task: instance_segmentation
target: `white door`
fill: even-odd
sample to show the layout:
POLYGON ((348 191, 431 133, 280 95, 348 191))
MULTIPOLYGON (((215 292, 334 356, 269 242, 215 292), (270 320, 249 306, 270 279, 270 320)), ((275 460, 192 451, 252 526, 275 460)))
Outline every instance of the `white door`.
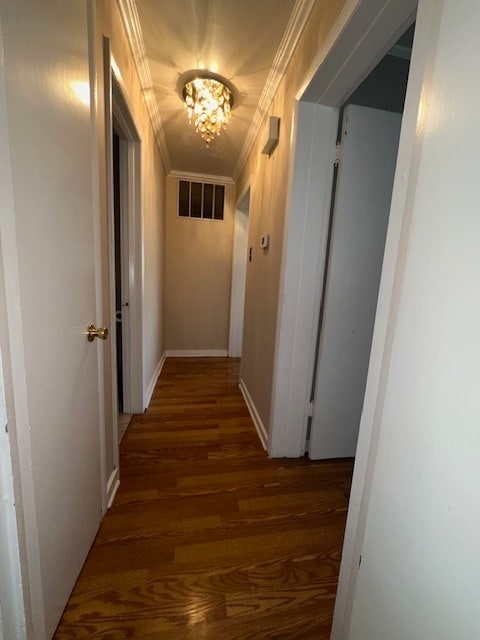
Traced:
POLYGON ((314 406, 310 437, 309 455, 311 459, 319 459, 354 456, 363 402, 383 256, 402 115, 349 104, 344 111, 340 157, 338 170, 323 315, 321 319, 320 338, 314 393, 314 406))
POLYGON ((3 255, 7 288, 7 308, 11 322, 17 309, 17 324, 9 326, 17 431, 20 444, 20 469, 24 474, 24 504, 29 568, 36 619, 35 638, 51 637, 97 530, 101 516, 100 430, 97 351, 103 348, 99 340, 88 342, 85 333, 88 324, 97 322, 95 278, 95 227, 92 185, 92 131, 90 118, 87 16, 86 0, 51 0, 42 3, 29 0, 1 0, 0 5, 8 146, 1 151, 3 163, 9 154, 12 202, 2 210, 3 255), (14 384, 24 379, 24 397, 14 384), (29 494, 27 475, 31 473, 32 487, 29 494))

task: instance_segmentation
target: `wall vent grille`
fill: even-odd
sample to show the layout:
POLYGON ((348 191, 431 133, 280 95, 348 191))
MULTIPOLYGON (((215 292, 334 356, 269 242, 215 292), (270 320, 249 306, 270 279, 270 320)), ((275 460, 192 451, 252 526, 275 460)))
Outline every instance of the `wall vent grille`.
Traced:
POLYGON ((178 207, 178 213, 179 217, 196 219, 217 220, 224 220, 224 205, 225 189, 224 185, 179 180, 178 207))

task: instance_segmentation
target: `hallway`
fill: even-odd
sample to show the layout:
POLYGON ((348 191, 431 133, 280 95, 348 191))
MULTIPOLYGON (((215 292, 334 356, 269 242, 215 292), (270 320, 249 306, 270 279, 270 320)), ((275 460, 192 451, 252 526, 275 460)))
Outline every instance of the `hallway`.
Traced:
POLYGON ((60 640, 79 638, 100 639, 186 640, 202 638, 220 640, 260 640, 270 638, 328 640, 338 575, 352 467, 352 460, 311 463, 305 459, 267 459, 237 385, 239 361, 225 358, 171 358, 166 361, 147 412, 142 415, 135 415, 120 447, 120 485, 114 504, 104 519, 54 638, 60 640))

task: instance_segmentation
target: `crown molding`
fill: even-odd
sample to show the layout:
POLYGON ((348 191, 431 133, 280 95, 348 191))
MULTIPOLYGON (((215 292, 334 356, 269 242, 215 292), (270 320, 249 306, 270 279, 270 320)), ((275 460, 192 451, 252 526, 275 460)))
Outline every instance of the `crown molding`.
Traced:
POLYGON ((285 32, 274 59, 248 133, 234 171, 234 178, 238 179, 250 153, 263 122, 283 77, 307 22, 316 0, 297 0, 285 32))
POLYGON ((116 0, 126 34, 132 53, 139 78, 141 87, 156 139, 165 169, 167 173, 171 170, 171 163, 165 138, 161 119, 153 89, 153 84, 147 58, 145 47, 135 0, 116 0))
POLYGON ((202 182, 209 182, 225 184, 235 184, 235 181, 232 177, 219 175, 205 174, 175 170, 168 172, 168 177, 189 180, 191 181, 196 180, 202 182))

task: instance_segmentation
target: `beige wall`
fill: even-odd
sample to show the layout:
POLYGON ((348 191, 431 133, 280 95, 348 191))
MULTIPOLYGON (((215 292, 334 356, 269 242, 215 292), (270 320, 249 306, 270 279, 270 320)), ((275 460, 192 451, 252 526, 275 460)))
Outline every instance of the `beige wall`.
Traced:
MULTIPOLYGON (((99 151, 99 163, 101 215, 103 227, 102 236, 106 240, 108 215, 107 200, 103 89, 103 35, 110 39, 112 53, 121 75, 121 85, 141 141, 141 194, 143 265, 144 278, 143 287, 143 371, 131 373, 142 376, 143 388, 148 388, 154 378, 164 351, 162 299, 163 293, 163 266, 165 173, 133 59, 116 4, 113 0, 97 0, 96 5, 96 60, 98 104, 97 132, 99 151)), ((103 286, 104 316, 108 316, 108 265, 105 265, 103 286)), ((113 464, 111 450, 112 434, 107 432, 107 478, 113 464)), ((105 382, 107 414, 111 404, 111 384, 105 382)), ((112 423, 111 417, 106 415, 107 429, 112 423)))
POLYGON ((177 216, 178 178, 167 177, 167 186, 165 273, 165 292, 166 296, 165 315, 166 349, 186 351, 205 350, 228 350, 229 318, 235 190, 234 185, 226 185, 224 221, 218 221, 181 218, 177 216))
POLYGON ((300 88, 309 68, 324 42, 346 0, 318 0, 313 9, 307 25, 266 117, 272 115, 281 117, 279 145, 270 158, 260 153, 266 138, 265 127, 260 133, 237 184, 238 192, 242 193, 249 183, 251 188, 249 240, 249 247, 253 247, 253 260, 247 268, 244 330, 241 377, 251 397, 265 428, 269 429, 271 406, 272 380, 276 338, 278 301, 284 232, 289 165, 292 152, 291 142, 295 97, 300 88), (260 237, 266 233, 270 234, 270 247, 265 253, 260 247, 260 237))

